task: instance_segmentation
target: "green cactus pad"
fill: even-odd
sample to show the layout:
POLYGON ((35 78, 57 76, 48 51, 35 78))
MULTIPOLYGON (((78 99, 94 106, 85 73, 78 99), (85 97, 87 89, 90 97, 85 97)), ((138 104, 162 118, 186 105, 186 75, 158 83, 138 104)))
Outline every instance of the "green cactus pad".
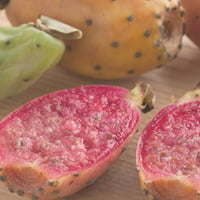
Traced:
POLYGON ((64 43, 60 40, 36 28, 30 24, 24 24, 17 27, 1 27, 0 30, 0 99, 15 95, 29 87, 37 80, 41 77, 42 74, 50 68, 56 65, 60 60, 62 56, 65 49, 64 43))

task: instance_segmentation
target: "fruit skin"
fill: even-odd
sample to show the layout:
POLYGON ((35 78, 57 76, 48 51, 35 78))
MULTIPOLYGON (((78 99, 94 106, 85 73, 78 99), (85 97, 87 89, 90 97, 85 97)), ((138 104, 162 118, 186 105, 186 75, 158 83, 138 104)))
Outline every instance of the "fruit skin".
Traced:
POLYGON ((30 24, 24 24, 17 27, 1 27, 0 30, 0 99, 3 99, 7 97, 13 96, 23 91, 29 87, 39 79, 41 75, 59 62, 63 54, 65 49, 65 45, 61 40, 57 39, 46 33, 36 28, 30 24))
POLYGON ((121 79, 134 77, 167 63, 176 57, 181 47, 182 37, 184 33, 184 19, 182 7, 179 0, 153 0, 149 1, 139 0, 102 0, 97 2, 92 0, 80 1, 82 0, 58 0, 53 2, 50 0, 38 1, 40 0, 11 0, 6 8, 6 12, 9 19, 14 26, 19 24, 35 20, 40 14, 48 16, 59 20, 76 27, 83 31, 83 38, 79 41, 70 41, 66 42, 66 51, 60 65, 69 71, 77 74, 99 79, 121 79))
MULTIPOLYGON (((105 171, 117 158, 122 152, 124 147, 130 140, 139 125, 140 119, 140 110, 135 106, 149 107, 153 107, 146 104, 147 100, 145 96, 151 96, 151 93, 147 84, 147 87, 143 84, 138 84, 131 90, 131 94, 128 89, 112 86, 82 86, 78 88, 70 89, 51 93, 35 99, 22 106, 3 119, 0 123, 0 141, 8 142, 3 149, 4 142, 0 143, 0 179, 8 188, 10 192, 32 199, 47 199, 49 200, 71 195, 83 188, 93 183, 98 177, 102 175, 105 171), (127 113, 124 113, 126 120, 122 122, 123 126, 119 125, 118 130, 120 130, 120 134, 126 130, 127 132, 120 140, 114 148, 110 147, 109 152, 104 149, 105 153, 99 158, 92 158, 96 160, 92 164, 90 163, 85 166, 79 167, 76 166, 68 171, 62 168, 62 172, 57 174, 59 171, 48 172, 50 168, 43 168, 37 161, 28 162, 25 158, 29 149, 22 153, 23 157, 23 161, 18 155, 15 155, 19 147, 25 148, 23 139, 21 143, 17 142, 19 138, 13 138, 16 137, 15 133, 22 135, 24 128, 19 123, 21 120, 30 126, 24 134, 25 138, 29 137, 31 138, 35 135, 35 131, 29 136, 29 132, 35 127, 39 127, 41 115, 45 117, 41 124, 46 124, 45 120, 51 121, 50 125, 38 130, 39 132, 53 127, 57 127, 62 117, 59 120, 55 125, 53 122, 54 117, 65 115, 67 109, 71 110, 70 114, 75 112, 72 108, 78 107, 77 113, 81 112, 84 117, 92 117, 90 113, 92 113, 100 106, 99 102, 105 102, 107 97, 108 105, 106 102, 102 110, 110 109, 110 105, 113 106, 118 106, 114 110, 124 106, 125 110, 128 109, 127 113), (14 140, 14 146, 12 145, 8 155, 5 158, 7 145, 12 144, 12 139, 9 139, 11 135, 14 140), (90 110, 89 114, 81 109, 86 101, 86 102, 90 101, 88 110, 90 110), (137 97, 133 95, 139 95, 140 103, 135 101, 137 97), (142 91, 145 93, 144 101, 140 98, 144 94, 139 92, 142 91), (70 106, 66 102, 71 101, 74 106, 70 106), (13 151, 12 148, 17 144, 17 149, 13 151), (32 117, 33 113, 35 114, 36 118, 32 117), (33 125, 36 119, 37 124, 33 125), (133 119, 129 117, 133 115, 133 119), (14 134, 10 135, 10 131, 14 134), (18 129, 19 125, 22 128, 18 129), (53 109, 49 111, 50 107, 53 109), (14 152, 14 158, 12 156, 14 152), (47 112, 48 116, 45 114, 47 112)), ((119 122, 124 116, 118 117, 120 110, 113 116, 116 116, 115 121, 119 122)), ((101 121, 103 122, 108 120, 110 116, 106 117, 101 121)), ((53 133, 59 132, 60 129, 56 128, 53 133)), ((87 128, 87 123, 84 123, 86 127, 83 131, 87 128)), ((29 152, 37 152, 34 149, 29 152)), ((40 150, 39 156, 43 153, 40 150)), ((115 124, 110 123, 111 127, 115 124)), ((45 163, 45 161, 41 161, 40 163, 45 163)), ((82 120, 81 116, 78 120, 82 120)), ((62 150, 62 155, 65 153, 62 150)), ((42 136, 46 134, 43 132, 42 136)))
POLYGON ((182 2, 183 7, 185 8, 186 14, 186 32, 189 37, 194 43, 200 47, 200 37, 199 39, 200 31, 200 2, 198 0, 194 0, 191 2, 190 2, 187 0, 181 0, 182 2))
MULTIPOLYGON (((175 174, 171 174, 165 171, 165 169, 156 172, 156 174, 152 174, 143 164, 143 160, 144 158, 142 150, 145 142, 145 131, 155 126, 154 121, 157 122, 162 121, 162 116, 165 115, 164 110, 168 108, 168 106, 159 111, 146 127, 142 133, 138 143, 136 155, 136 164, 139 176, 140 184, 141 184, 141 188, 145 195, 147 195, 149 199, 170 200, 195 200, 200 199, 199 186, 199 180, 195 181, 194 182, 193 177, 182 174, 183 175, 175 174)), ((188 92, 182 97, 174 102, 175 103, 171 105, 177 105, 177 106, 185 104, 189 104, 193 102, 197 104, 196 105, 197 109, 199 109, 200 99, 200 83, 196 88, 188 92)), ((161 131, 157 128, 157 132, 161 131)), ((156 166, 152 165, 151 167, 153 168, 156 166)), ((172 163, 169 160, 168 163, 172 163)), ((199 124, 198 120, 196 123, 199 124)), ((188 111, 188 115, 189 113, 191 111, 188 111)), ((185 159, 183 155, 183 160, 185 159)))

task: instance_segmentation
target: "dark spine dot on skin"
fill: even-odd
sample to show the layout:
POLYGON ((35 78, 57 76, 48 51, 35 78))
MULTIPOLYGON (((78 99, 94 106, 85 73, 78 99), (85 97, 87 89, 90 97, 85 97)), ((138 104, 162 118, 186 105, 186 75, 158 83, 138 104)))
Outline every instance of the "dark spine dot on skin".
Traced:
POLYGON ((79 177, 79 175, 80 174, 76 173, 72 176, 77 177, 79 177))
POLYGON ((161 45, 161 41, 159 40, 158 39, 155 43, 156 48, 157 47, 160 47, 161 45))
POLYGON ((174 11, 175 11, 179 8, 176 6, 175 6, 171 9, 174 11))
POLYGON ((60 192, 60 190, 54 190, 52 193, 55 195, 59 194, 60 192))
POLYGON ((200 16, 195 16, 195 19, 198 20, 200 19, 200 16))
POLYGON ((185 11, 183 9, 181 12, 180 10, 180 15, 181 17, 185 16, 185 11))
POLYGON ((182 50, 182 44, 181 42, 178 46, 179 51, 181 48, 182 50))
POLYGON ((71 52, 72 51, 72 47, 70 45, 66 45, 66 51, 71 52))
POLYGON ((162 55, 159 55, 157 58, 158 61, 161 61, 163 57, 162 55))
POLYGON ((31 200, 39 200, 39 197, 33 194, 31 198, 31 200))
POLYGON ((126 18, 128 22, 132 22, 134 19, 134 17, 130 15, 131 16, 129 16, 126 18))
POLYGON ((14 193, 15 192, 13 188, 14 187, 9 186, 8 189, 9 192, 14 193))
POLYGON ((50 182, 47 184, 51 187, 56 187, 57 186, 57 182, 50 182))
POLYGON ((8 46, 12 43, 10 42, 12 41, 8 40, 5 42, 6 46, 8 46))
POLYGON ((135 53, 135 57, 138 58, 140 58, 142 55, 142 53, 138 51, 138 52, 135 53))
POLYGON ((36 48, 41 48, 41 44, 40 43, 36 43, 36 48))
POLYGON ((143 193, 146 195, 150 194, 148 193, 150 192, 146 189, 143 189, 143 193))
POLYGON ((36 191, 40 194, 42 194, 44 191, 44 189, 42 188, 40 188, 36 191))
POLYGON ((151 31, 150 30, 146 30, 144 33, 145 38, 146 37, 149 37, 151 35, 151 31))
POLYGON ((95 65, 94 68, 94 70, 98 71, 102 69, 103 68, 99 65, 95 65))
POLYGON ((111 44, 112 47, 114 48, 118 48, 119 47, 119 43, 117 41, 113 41, 111 44))
POLYGON ((69 182, 69 185, 71 185, 75 182, 73 180, 69 182))
POLYGON ((182 31, 184 35, 186 32, 186 24, 185 21, 182 25, 182 31))
POLYGON ((0 175, 0 181, 5 182, 7 180, 5 175, 0 175))
POLYGON ((19 196, 23 196, 25 192, 21 190, 18 190, 17 193, 19 196))
POLYGON ((170 7, 166 7, 166 12, 169 13, 170 13, 172 9, 170 7))
POLYGON ((128 74, 134 74, 136 72, 132 69, 130 69, 129 71, 128 69, 128 74))
POLYGON ((25 78, 24 77, 23 82, 28 82, 32 79, 28 78, 25 78))
POLYGON ((87 24, 85 25, 91 26, 93 23, 92 19, 86 19, 85 23, 87 24))
POLYGON ((157 13, 156 16, 157 19, 159 19, 163 16, 159 13, 157 13))

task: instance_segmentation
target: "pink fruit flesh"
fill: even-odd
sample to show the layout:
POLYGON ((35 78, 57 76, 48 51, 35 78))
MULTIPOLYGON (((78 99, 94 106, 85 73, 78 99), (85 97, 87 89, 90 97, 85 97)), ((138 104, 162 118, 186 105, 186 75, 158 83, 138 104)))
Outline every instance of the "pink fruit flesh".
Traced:
POLYGON ((39 169, 48 173, 48 178, 58 178, 87 167, 103 159, 123 143, 124 140, 136 129, 140 119, 140 111, 133 106, 129 97, 129 91, 123 88, 118 87, 98 86, 87 86, 78 88, 66 90, 52 93, 36 99, 15 111, 0 123, 0 164, 2 167, 14 164, 24 164, 35 163, 39 169))
POLYGON ((176 104, 168 106, 161 110, 155 117, 148 125, 145 129, 142 136, 139 150, 138 151, 139 156, 138 161, 146 173, 147 178, 150 180, 162 177, 177 176, 187 176, 191 182, 199 183, 200 167, 200 100, 199 98, 198 100, 189 102, 182 104, 176 104))

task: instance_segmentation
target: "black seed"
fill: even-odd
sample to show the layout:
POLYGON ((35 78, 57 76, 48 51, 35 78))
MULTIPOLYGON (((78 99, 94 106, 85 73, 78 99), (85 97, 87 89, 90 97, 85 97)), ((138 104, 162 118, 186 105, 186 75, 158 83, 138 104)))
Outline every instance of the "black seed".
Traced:
POLYGON ((42 193, 44 192, 44 189, 42 188, 40 188, 36 191, 41 194, 42 193))
POLYGON ((32 198, 30 199, 35 200, 39 200, 39 197, 33 194, 32 193, 32 198))
POLYGON ((12 43, 10 42, 12 41, 8 40, 5 42, 6 46, 8 46, 12 43))
POLYGON ((51 193, 56 195, 60 193, 60 190, 55 190, 51 193))
POLYGON ((129 16, 126 18, 128 22, 132 22, 134 19, 134 17, 133 16, 129 16))
POLYGON ((93 23, 92 19, 86 19, 85 23, 87 24, 85 25, 91 26, 93 23))
POLYGON ((115 48, 119 47, 119 43, 117 41, 113 41, 111 44, 112 47, 115 48))
POLYGON ((99 65, 95 65, 94 68, 94 70, 98 70, 97 71, 102 69, 103 68, 99 65))
POLYGON ((5 180, 6 182, 6 176, 4 175, 0 175, 0 181, 4 182, 5 180))
POLYGON ((132 69, 130 69, 129 71, 128 69, 128 74, 134 74, 136 72, 132 69))
POLYGON ((140 58, 142 55, 142 53, 138 51, 138 52, 135 53, 135 57, 138 58, 140 58))
POLYGON ((196 193, 199 197, 200 196, 200 192, 199 191, 196 193))
POLYGON ((72 51, 72 47, 70 45, 66 45, 66 51, 67 51, 71 52, 72 51))
POLYGON ((95 181, 96 180, 92 179, 88 181, 87 184, 90 185, 94 183, 95 181))
POLYGON ((162 60, 163 56, 162 58, 162 55, 159 55, 157 58, 158 61, 162 60))
POLYGON ((72 176, 77 177, 80 175, 77 173, 76 173, 72 176))
POLYGON ((52 187, 56 187, 57 186, 57 182, 49 182, 48 185, 52 187))
POLYGON ((9 192, 14 193, 15 192, 13 188, 14 187, 9 186, 8 189, 9 192))
POLYGON ((149 194, 149 191, 147 189, 143 189, 144 194, 147 195, 149 194))
POLYGON ((144 33, 145 38, 146 37, 149 37, 151 35, 151 31, 150 30, 146 30, 144 33))
POLYGON ((160 13, 157 13, 156 16, 156 18, 160 19, 162 16, 160 13))
POLYGON ((69 185, 73 184, 75 182, 73 180, 69 182, 69 185))
POLYGON ((40 48, 41 46, 41 44, 40 43, 36 43, 36 48, 40 48))
POLYGON ((24 191, 20 190, 18 190, 17 193, 19 196, 23 196, 24 195, 24 191))
POLYGON ((0 171, 4 170, 3 169, 3 167, 0 167, 0 171))

